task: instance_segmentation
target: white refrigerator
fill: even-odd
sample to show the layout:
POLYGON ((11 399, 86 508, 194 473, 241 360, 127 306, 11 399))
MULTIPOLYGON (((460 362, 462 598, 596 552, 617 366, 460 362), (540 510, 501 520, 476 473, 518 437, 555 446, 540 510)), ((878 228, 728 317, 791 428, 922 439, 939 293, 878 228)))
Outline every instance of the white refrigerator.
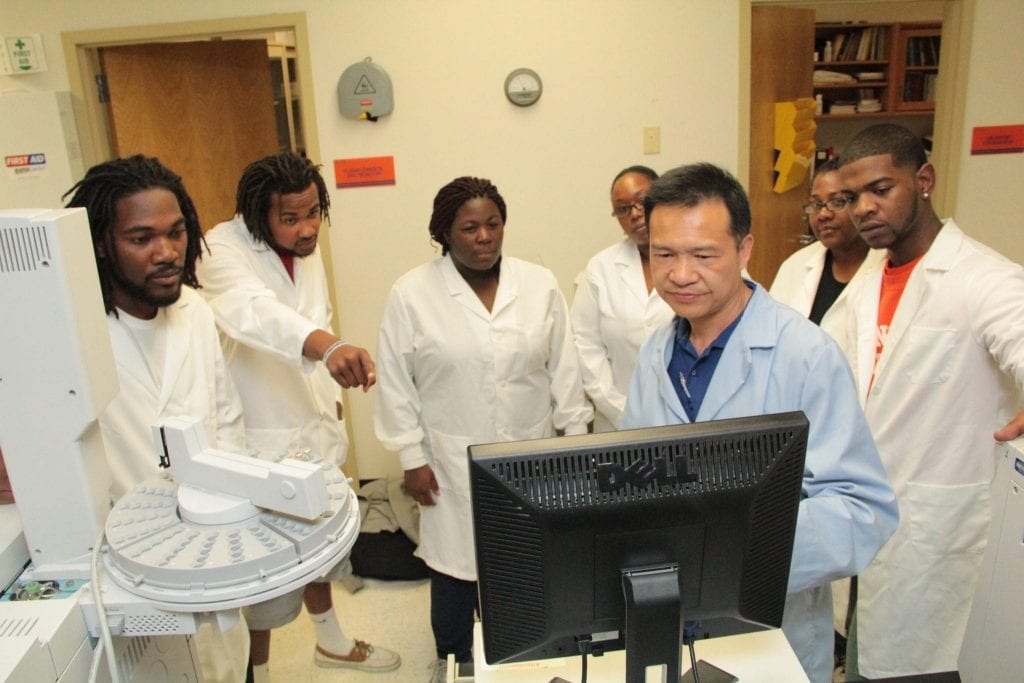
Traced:
POLYGON ((29 208, 57 208, 63 206, 61 196, 85 174, 70 92, 34 91, 30 92, 7 92, 0 94, 0 156, 3 160, 3 166, 0 170, 0 209, 29 208))

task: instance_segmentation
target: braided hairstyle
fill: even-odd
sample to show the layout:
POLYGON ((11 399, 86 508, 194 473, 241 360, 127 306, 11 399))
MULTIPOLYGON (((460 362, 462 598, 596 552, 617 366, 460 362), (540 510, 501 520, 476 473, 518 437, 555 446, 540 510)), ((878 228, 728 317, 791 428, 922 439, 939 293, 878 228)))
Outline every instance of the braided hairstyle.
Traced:
POLYGON ((433 210, 429 225, 431 239, 441 245, 443 256, 449 252, 449 234, 459 208, 466 202, 477 197, 483 197, 492 200, 498 208, 503 223, 507 222, 507 212, 505 203, 497 188, 488 179, 464 176, 453 180, 439 190, 433 201, 433 210))
POLYGON ((100 244, 112 258, 117 258, 113 240, 113 227, 116 219, 118 201, 148 189, 165 189, 174 194, 185 221, 187 241, 182 281, 195 289, 199 287, 195 269, 195 263, 205 245, 196 209, 179 176, 165 166, 156 158, 139 155, 104 162, 90 168, 84 177, 61 197, 68 202, 65 206, 85 208, 88 216, 102 295, 106 312, 117 314, 113 298, 113 286, 116 281, 111 260, 100 257, 100 244))
POLYGON ((308 159, 290 151, 286 151, 263 158, 248 165, 243 172, 237 187, 235 213, 241 215, 248 229, 256 241, 271 245, 275 243, 269 221, 269 214, 273 195, 301 193, 312 184, 316 186, 322 220, 329 220, 329 198, 326 185, 319 171, 319 166, 314 164, 308 159))

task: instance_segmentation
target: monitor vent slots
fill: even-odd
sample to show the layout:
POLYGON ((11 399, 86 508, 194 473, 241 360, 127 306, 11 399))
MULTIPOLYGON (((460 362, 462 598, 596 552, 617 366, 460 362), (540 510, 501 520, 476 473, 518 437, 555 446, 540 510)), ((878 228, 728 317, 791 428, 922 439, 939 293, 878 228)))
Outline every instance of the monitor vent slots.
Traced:
POLYGON ((503 642, 494 644, 498 651, 513 652, 538 639, 547 629, 545 614, 541 608, 530 609, 528 605, 543 606, 544 578, 541 557, 541 529, 529 511, 502 491, 481 479, 477 493, 480 505, 495 512, 489 516, 501 522, 478 529, 477 542, 493 560, 480 570, 486 572, 486 581, 500 589, 495 591, 495 598, 488 606, 488 616, 507 625, 503 642), (512 598, 523 595, 525 591, 534 593, 534 598, 525 602, 512 598))
POLYGON ((45 228, 40 225, 25 225, 27 226, 0 229, 0 272, 19 272, 36 270, 41 266, 48 266, 51 258, 49 245, 45 228))
POLYGON ((555 456, 524 457, 491 465, 494 474, 519 496, 542 508, 551 509, 621 504, 646 499, 740 489, 755 485, 770 473, 781 454, 793 446, 795 433, 781 430, 757 436, 745 436, 724 443, 697 439, 630 449, 608 448, 571 451, 555 456), (623 469, 635 468, 638 462, 654 468, 660 460, 667 467, 658 474, 647 474, 651 479, 641 483, 627 482, 615 491, 602 491, 599 486, 598 465, 615 464, 623 469))

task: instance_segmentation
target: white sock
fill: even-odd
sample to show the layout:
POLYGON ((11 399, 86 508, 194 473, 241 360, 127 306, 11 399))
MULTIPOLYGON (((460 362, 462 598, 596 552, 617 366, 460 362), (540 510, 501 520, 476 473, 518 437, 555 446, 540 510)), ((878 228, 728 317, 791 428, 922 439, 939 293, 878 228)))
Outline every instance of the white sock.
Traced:
POLYGON ((329 652, 343 656, 348 655, 355 645, 354 641, 345 636, 337 620, 333 606, 322 613, 309 615, 314 624, 316 639, 319 646, 329 652))
POLYGON ((269 663, 265 664, 259 665, 253 665, 253 683, 270 683, 269 663))

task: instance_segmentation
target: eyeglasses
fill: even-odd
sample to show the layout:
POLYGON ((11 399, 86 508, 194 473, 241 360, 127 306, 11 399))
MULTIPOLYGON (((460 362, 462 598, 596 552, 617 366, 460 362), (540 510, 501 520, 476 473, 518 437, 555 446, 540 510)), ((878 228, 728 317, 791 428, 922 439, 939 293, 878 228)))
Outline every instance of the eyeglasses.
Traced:
POLYGON ((641 213, 644 211, 644 198, 640 198, 629 204, 618 204, 613 207, 612 215, 617 218, 626 217, 634 208, 638 209, 641 213))
POLYGON ((811 200, 802 207, 805 214, 812 215, 818 214, 822 209, 827 207, 832 212, 838 212, 843 210, 852 203, 851 199, 845 196, 839 196, 828 200, 824 202, 820 202, 816 200, 811 200))

